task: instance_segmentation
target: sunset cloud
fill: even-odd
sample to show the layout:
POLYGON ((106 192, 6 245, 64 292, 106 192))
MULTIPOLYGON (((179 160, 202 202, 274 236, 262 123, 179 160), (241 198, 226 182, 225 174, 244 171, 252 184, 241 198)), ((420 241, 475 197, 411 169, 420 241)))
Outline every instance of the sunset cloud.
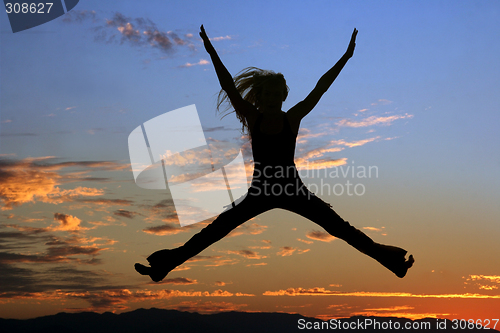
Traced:
POLYGON ((127 210, 121 209, 115 211, 112 213, 116 216, 123 217, 131 219, 137 215, 139 214, 139 213, 127 210))
POLYGON ((377 231, 379 232, 383 230, 381 228, 371 227, 364 227, 361 229, 373 231, 377 231))
POLYGON ((303 149, 301 151, 295 158, 295 162, 298 168, 304 170, 323 169, 336 167, 344 165, 347 163, 347 158, 335 158, 325 157, 325 155, 332 153, 343 151, 345 147, 349 148, 358 147, 381 139, 380 135, 375 137, 353 141, 339 140, 332 140, 321 147, 307 150, 303 149))
POLYGON ((185 232, 190 230, 189 226, 183 227, 178 227, 170 223, 167 223, 162 225, 151 227, 142 230, 146 233, 153 234, 158 236, 171 235, 176 234, 181 232, 185 232))
POLYGON ((239 250, 235 251, 228 251, 225 253, 232 254, 236 254, 240 256, 242 256, 248 259, 261 259, 266 258, 266 256, 260 255, 257 252, 249 250, 239 250))
POLYGON ((83 174, 92 170, 121 170, 125 167, 112 162, 86 162, 71 162, 51 163, 47 162, 52 157, 43 157, 39 158, 28 158, 20 161, 16 160, 0 159, 0 201, 5 205, 0 209, 5 210, 10 210, 17 206, 27 203, 32 203, 37 201, 55 204, 74 201, 83 197, 92 197, 104 195, 104 190, 100 189, 80 186, 70 189, 65 189, 58 187, 64 183, 74 182, 77 178, 81 180, 83 174), (64 173, 59 172, 62 168, 83 168, 84 171, 64 173))
POLYGON ((202 265, 206 267, 216 267, 228 265, 233 265, 238 263, 239 261, 236 259, 226 258, 222 256, 219 255, 215 256, 210 256, 196 255, 188 260, 184 265, 188 264, 189 265, 193 263, 200 262, 202 262, 202 265))
POLYGON ((490 275, 470 275, 467 277, 462 277, 465 279, 464 284, 467 285, 473 286, 483 290, 495 290, 499 289, 500 285, 500 276, 490 275))
POLYGON ((268 296, 343 296, 366 297, 397 297, 420 298, 451 298, 474 299, 500 299, 500 295, 493 295, 473 294, 469 293, 463 294, 417 294, 409 293, 387 292, 353 292, 331 291, 321 287, 315 288, 289 288, 285 290, 269 291, 264 292, 263 295, 268 296))
POLYGON ((336 239, 336 238, 325 232, 321 231, 313 230, 315 231, 308 232, 306 235, 307 238, 320 241, 326 242, 330 242, 336 239))
POLYGON ((148 285, 168 284, 181 285, 185 285, 198 284, 197 280, 188 279, 188 278, 179 277, 177 278, 168 278, 164 279, 160 282, 149 282, 148 285))
POLYGON ((279 253, 278 251, 277 255, 282 256, 291 256, 297 249, 292 247, 284 246, 286 247, 281 247, 279 253))
POLYGON ((238 311, 242 308, 247 306, 247 304, 236 304, 228 302, 203 302, 189 301, 185 301, 175 305, 169 306, 169 309, 174 309, 179 311, 198 312, 196 313, 206 314, 222 312, 229 311, 238 311))
POLYGON ((52 229, 52 230, 57 231, 57 230, 68 231, 75 231, 86 230, 86 228, 82 228, 80 224, 81 220, 78 218, 74 216, 60 213, 55 213, 54 216, 54 220, 60 223, 59 224, 59 225, 53 228, 52 229))
MULTIPOLYGON (((71 215, 56 213, 54 219, 58 225, 43 228, 20 226, 12 224, 0 226, 0 247, 3 251, 0 254, 0 264, 6 265, 3 277, 4 281, 10 277, 4 275, 9 271, 16 272, 15 265, 22 263, 28 264, 32 263, 37 264, 36 269, 30 270, 36 275, 40 272, 44 272, 45 266, 39 264, 57 264, 61 263, 70 264, 78 264, 95 265, 101 263, 100 255, 102 251, 108 250, 117 241, 104 237, 84 237, 80 232, 88 229, 81 227, 79 219, 71 215), (60 236, 53 233, 55 231, 70 231, 69 235, 60 236)), ((9 281, 9 285, 15 286, 17 283, 13 275, 12 281, 9 281)), ((16 290, 24 290, 18 287, 13 288, 16 290)), ((42 275, 41 282, 45 279, 42 275)))
POLYGON ((241 225, 232 231, 230 233, 227 237, 233 237, 246 234, 255 235, 257 235, 262 233, 269 227, 262 225, 260 225, 256 223, 251 223, 251 224, 247 222, 247 223, 241 225))

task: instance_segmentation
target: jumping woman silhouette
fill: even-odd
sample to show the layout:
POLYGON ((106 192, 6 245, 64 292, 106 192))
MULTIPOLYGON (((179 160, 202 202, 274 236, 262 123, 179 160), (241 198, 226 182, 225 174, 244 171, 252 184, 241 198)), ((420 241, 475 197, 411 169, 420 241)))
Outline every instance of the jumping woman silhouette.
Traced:
POLYGON ((271 209, 280 208, 296 213, 318 224, 330 234, 345 241, 361 252, 373 258, 402 279, 414 262, 413 255, 405 259, 407 251, 397 247, 379 244, 341 218, 330 206, 308 190, 299 177, 294 161, 296 139, 301 120, 312 110, 336 78, 346 63, 353 55, 358 30, 354 29, 347 51, 333 67, 322 76, 310 94, 286 113, 281 110, 282 104, 288 93, 288 88, 282 74, 251 67, 244 70, 233 79, 221 61, 210 41, 202 24, 200 35, 211 58, 222 89, 219 95, 218 108, 228 99, 242 125, 242 129, 250 132, 254 163, 254 171, 252 183, 247 194, 241 202, 232 208, 223 212, 210 224, 195 235, 182 246, 174 249, 166 249, 155 252, 147 258, 150 266, 135 263, 135 268, 141 275, 149 275, 153 281, 161 281, 172 270, 225 236, 234 229, 248 220, 271 209))

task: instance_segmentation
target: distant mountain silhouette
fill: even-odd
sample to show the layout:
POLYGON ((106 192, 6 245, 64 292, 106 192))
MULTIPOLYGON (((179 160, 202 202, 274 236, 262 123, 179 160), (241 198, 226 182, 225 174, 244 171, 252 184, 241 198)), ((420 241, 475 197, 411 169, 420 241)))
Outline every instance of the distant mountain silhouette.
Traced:
MULTIPOLYGON (((56 333, 62 332, 69 333, 115 333, 139 333, 143 332, 154 333, 165 332, 174 333, 178 332, 187 333, 193 332, 214 333, 236 332, 241 333, 257 333, 302 332, 306 331, 321 332, 343 331, 350 332, 364 332, 397 331, 388 329, 399 324, 403 330, 405 325, 422 325, 426 322, 430 323, 430 329, 421 329, 426 332, 455 332, 459 331, 476 332, 484 332, 484 329, 453 329, 453 324, 450 320, 428 318, 414 321, 405 318, 365 317, 353 317, 339 320, 335 322, 323 321, 318 319, 305 317, 297 314, 273 313, 223 312, 217 314, 203 315, 202 314, 152 308, 153 309, 140 309, 120 314, 115 314, 108 312, 101 314, 92 312, 72 313, 63 313, 26 320, 6 319, 0 319, 0 333, 41 333, 45 332, 56 333), (370 320, 379 323, 381 327, 367 326, 358 326, 359 323, 365 323, 370 320), (339 328, 347 324, 354 329, 344 330, 339 328), (439 321, 441 329, 436 328, 439 321), (314 329, 314 327, 322 327, 325 329, 314 329), (390 322, 392 326, 387 326, 390 322), (333 328, 336 323, 337 327, 333 328)), ((489 329, 492 333, 500 331, 489 329)))

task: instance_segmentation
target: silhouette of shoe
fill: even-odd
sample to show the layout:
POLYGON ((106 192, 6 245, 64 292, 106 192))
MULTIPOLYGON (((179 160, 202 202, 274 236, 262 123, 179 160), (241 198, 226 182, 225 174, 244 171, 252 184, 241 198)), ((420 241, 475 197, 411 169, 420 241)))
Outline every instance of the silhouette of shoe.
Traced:
POLYGON ((159 282, 165 278, 169 272, 168 270, 167 272, 156 269, 152 267, 145 266, 137 262, 134 266, 136 271, 142 275, 149 275, 151 279, 155 282, 159 282))
POLYGON ((150 265, 150 267, 137 263, 134 266, 136 271, 142 275, 149 275, 151 279, 155 282, 160 282, 167 276, 169 272, 182 263, 176 258, 174 250, 165 249, 157 251, 150 255, 147 259, 150 265))
POLYGON ((380 244, 376 244, 377 249, 374 258, 385 267, 391 271, 400 278, 403 278, 406 274, 409 268, 413 266, 414 261, 413 255, 410 255, 408 260, 405 259, 407 252, 406 250, 397 247, 380 244))

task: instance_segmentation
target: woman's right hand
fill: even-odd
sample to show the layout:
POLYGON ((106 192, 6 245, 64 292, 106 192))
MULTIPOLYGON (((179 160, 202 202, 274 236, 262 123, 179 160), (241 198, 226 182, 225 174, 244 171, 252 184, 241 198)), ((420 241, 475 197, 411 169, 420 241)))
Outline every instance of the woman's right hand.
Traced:
POLYGON ((200 28, 200 32, 199 34, 202 39, 204 42, 209 41, 209 39, 207 35, 203 26, 202 24, 200 28))
POLYGON ((210 41, 210 40, 207 35, 203 26, 204 25, 201 25, 199 34, 202 39, 203 40, 206 51, 210 54, 216 53, 216 52, 210 41))

